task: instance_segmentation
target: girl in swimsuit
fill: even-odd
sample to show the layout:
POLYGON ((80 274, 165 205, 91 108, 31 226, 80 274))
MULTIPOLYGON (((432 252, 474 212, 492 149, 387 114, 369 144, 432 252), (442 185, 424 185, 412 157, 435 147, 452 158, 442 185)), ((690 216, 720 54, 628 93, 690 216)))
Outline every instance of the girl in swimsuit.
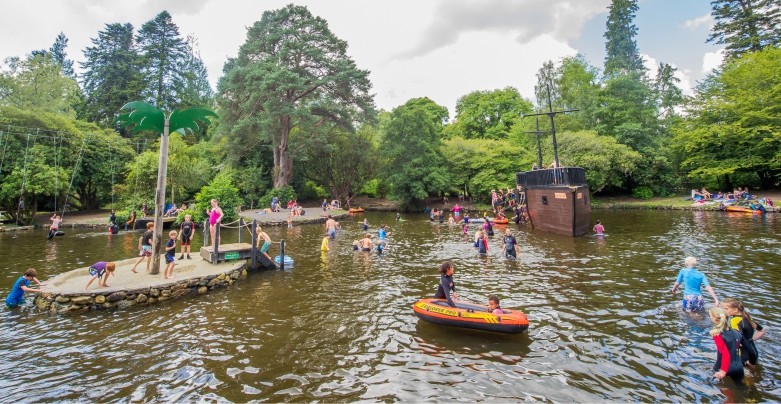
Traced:
POLYGON ((211 203, 212 208, 205 210, 209 216, 210 229, 211 241, 213 247, 215 244, 219 247, 219 240, 215 240, 216 227, 215 225, 220 222, 224 215, 222 209, 218 205, 218 201, 212 198, 211 203))

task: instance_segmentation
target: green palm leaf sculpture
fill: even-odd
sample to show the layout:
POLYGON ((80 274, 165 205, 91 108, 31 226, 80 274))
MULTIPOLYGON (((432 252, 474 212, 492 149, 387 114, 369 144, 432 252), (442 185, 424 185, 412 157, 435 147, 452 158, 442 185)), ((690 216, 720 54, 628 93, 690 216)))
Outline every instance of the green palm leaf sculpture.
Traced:
POLYGON ((201 128, 197 122, 211 122, 209 118, 220 118, 217 114, 207 109, 195 108, 183 110, 175 110, 167 118, 163 111, 146 102, 140 101, 136 101, 125 104, 121 109, 131 111, 120 115, 113 121, 120 124, 120 129, 133 125, 133 132, 148 130, 161 134, 157 187, 155 197, 155 203, 154 228, 152 244, 153 249, 151 275, 159 275, 163 224, 162 217, 166 183, 168 156, 168 141, 170 132, 175 131, 185 135, 189 132, 193 132, 201 128))

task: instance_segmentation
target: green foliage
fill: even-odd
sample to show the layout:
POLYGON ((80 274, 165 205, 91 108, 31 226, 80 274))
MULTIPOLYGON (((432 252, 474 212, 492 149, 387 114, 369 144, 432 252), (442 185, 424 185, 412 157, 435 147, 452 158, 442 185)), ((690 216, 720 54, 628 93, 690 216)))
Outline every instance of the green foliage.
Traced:
POLYGON ((375 178, 367 182, 364 186, 359 193, 359 195, 366 196, 373 198, 386 198, 390 193, 390 185, 386 182, 380 179, 375 178))
POLYGON ((405 105, 395 109, 387 126, 385 136, 382 141, 380 149, 386 164, 382 172, 383 178, 392 184, 390 197, 399 201, 404 208, 416 205, 430 194, 447 190, 449 183, 449 176, 441 155, 440 146, 439 128, 424 108, 405 105))
POLYGON ((83 70, 81 85, 85 94, 85 100, 83 113, 87 120, 98 123, 103 126, 109 126, 118 115, 122 107, 130 101, 142 98, 142 93, 145 85, 141 71, 141 65, 142 61, 135 45, 134 36, 134 27, 130 24, 123 24, 115 23, 106 25, 103 31, 98 31, 98 37, 91 40, 94 46, 85 48, 84 53, 86 61, 80 64, 83 70))
POLYGON ((602 106, 596 114, 598 120, 597 129, 600 134, 614 137, 618 142, 626 145, 637 151, 647 148, 653 148, 658 146, 656 140, 659 134, 658 110, 653 90, 642 74, 638 73, 618 75, 607 80, 598 100, 602 106))
POLYGON ((229 156, 234 162, 252 153, 262 154, 261 148, 270 147, 274 152, 273 183, 275 189, 290 185, 294 158, 305 158, 307 150, 336 128, 351 130, 354 123, 373 119, 375 113, 368 72, 357 68, 354 61, 347 55, 347 43, 333 35, 324 19, 313 16, 306 7, 291 4, 281 9, 265 12, 262 18, 248 30, 246 42, 241 46, 238 57, 230 59, 224 67, 225 75, 219 80, 217 101, 223 118, 219 127, 219 134, 225 139, 229 156))
POLYGON ((286 206, 288 202, 293 200, 297 200, 297 196, 295 191, 292 186, 289 186, 281 188, 271 190, 259 200, 258 207, 262 209, 270 208, 272 199, 276 197, 279 199, 282 206, 286 206))
POLYGON ((606 75, 644 72, 645 70, 635 39, 637 32, 637 27, 632 23, 638 9, 637 0, 612 0, 612 4, 608 6, 609 12, 604 36, 606 40, 606 48, 605 71, 606 75))
POLYGON ((766 48, 778 45, 781 41, 781 9, 777 0, 711 0, 712 12, 715 22, 711 29, 711 34, 707 41, 719 44, 726 44, 725 53, 728 58, 740 57, 746 53, 760 51, 766 48))
POLYGON ((758 173, 764 189, 772 187, 781 175, 781 122, 778 118, 781 114, 781 78, 778 74, 781 69, 781 49, 768 48, 762 51, 745 55, 741 58, 727 61, 720 72, 710 75, 697 87, 696 92, 688 106, 687 115, 673 130, 675 136, 672 146, 681 156, 682 167, 695 176, 731 176, 738 173, 758 173))
POLYGON ((511 146, 509 142, 504 140, 491 140, 454 138, 444 142, 442 146, 442 152, 450 168, 451 184, 462 193, 465 189, 471 195, 484 195, 489 193, 491 189, 503 189, 508 187, 515 188, 515 173, 524 170, 529 158, 524 159, 524 151, 520 148, 511 146))
POLYGON ((459 98, 456 105, 456 118, 454 123, 448 128, 446 137, 453 137, 457 136, 467 139, 506 139, 512 126, 520 120, 520 114, 532 112, 532 104, 528 101, 523 99, 517 89, 509 87, 500 90, 486 91, 475 91, 459 98))
POLYGON ((646 187, 637 187, 632 190, 632 197, 638 199, 649 200, 653 198, 653 192, 650 188, 646 187))
POLYGON ((170 14, 166 11, 162 11, 153 19, 143 24, 138 33, 138 44, 143 54, 142 71, 148 84, 144 92, 146 98, 153 101, 160 110, 169 112, 179 107, 177 89, 175 84, 183 71, 178 65, 184 64, 187 53, 187 45, 180 36, 178 28, 173 22, 170 14))
POLYGON ((69 39, 61 32, 56 38, 52 47, 48 50, 38 50, 31 52, 32 56, 45 55, 50 55, 55 62, 60 65, 62 75, 65 77, 76 78, 72 66, 74 65, 72 60, 67 59, 67 54, 65 50, 69 39))
POLYGON ((318 185, 312 181, 305 181, 304 189, 300 196, 301 199, 321 199, 326 198, 330 195, 324 188, 318 185))
MULTIPOLYGON (((183 222, 185 221, 185 217, 186 215, 190 215, 191 217, 191 221, 195 221, 195 218, 199 217, 196 210, 194 209, 187 209, 178 213, 177 219, 173 224, 174 226, 178 226, 183 222)), ((205 217, 203 217, 197 222, 199 223, 205 220, 205 217)), ((205 211, 204 214, 205 216, 205 211)))
MULTIPOLYGON (((592 193, 598 193, 606 188, 613 187, 618 188, 624 185, 627 177, 631 175, 643 157, 628 147, 619 143, 611 137, 598 135, 590 131, 574 133, 563 133, 557 134, 559 147, 559 158, 564 166, 584 167, 586 174, 586 179, 592 193)), ((547 142, 543 147, 545 161, 552 160, 552 146, 547 142)))
POLYGON ((75 113, 74 107, 80 100, 80 90, 77 83, 73 78, 61 75, 62 66, 54 59, 51 53, 44 53, 25 59, 20 59, 15 57, 6 59, 8 70, 0 72, 0 106, 12 106, 24 110, 31 110, 53 114, 62 114, 74 117, 75 113))
POLYGON ((327 143, 310 149, 308 163, 305 169, 305 176, 319 185, 329 190, 333 197, 340 200, 344 200, 358 193, 368 179, 374 178, 377 174, 380 163, 376 145, 374 139, 377 132, 376 128, 365 125, 356 133, 336 131, 328 136, 327 143))
POLYGON ((229 223, 238 219, 237 207, 242 205, 243 202, 239 196, 238 189, 233 184, 233 174, 228 170, 219 173, 209 184, 205 186, 197 193, 195 199, 196 201, 195 214, 192 221, 201 222, 206 218, 206 208, 211 209, 210 200, 216 199, 224 213, 224 217, 221 223, 229 223))

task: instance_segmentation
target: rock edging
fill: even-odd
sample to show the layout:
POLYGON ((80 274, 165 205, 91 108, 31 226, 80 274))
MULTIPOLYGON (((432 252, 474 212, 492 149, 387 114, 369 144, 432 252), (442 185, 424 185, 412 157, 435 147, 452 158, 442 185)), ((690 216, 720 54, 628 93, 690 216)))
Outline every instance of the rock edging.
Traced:
POLYGON ((103 292, 99 290, 74 292, 45 292, 37 293, 34 302, 39 309, 55 313, 84 312, 92 310, 123 308, 134 306, 144 306, 182 297, 188 295, 200 295, 219 288, 229 286, 240 280, 247 279, 247 265, 245 264, 239 267, 217 274, 178 280, 166 284, 140 288, 117 290, 107 290, 103 292))

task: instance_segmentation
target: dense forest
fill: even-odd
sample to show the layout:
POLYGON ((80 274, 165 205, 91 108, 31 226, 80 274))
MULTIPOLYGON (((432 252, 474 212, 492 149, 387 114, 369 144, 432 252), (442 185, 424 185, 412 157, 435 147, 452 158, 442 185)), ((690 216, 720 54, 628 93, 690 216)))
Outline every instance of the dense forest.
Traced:
MULTIPOLYGON (((555 118, 561 164, 585 167, 591 191, 596 194, 630 194, 640 198, 669 195, 687 188, 777 187, 781 170, 781 48, 781 9, 774 0, 716 0, 711 3, 715 23, 706 41, 725 46, 725 62, 698 84, 692 96, 684 96, 672 65, 662 62, 652 78, 644 64, 636 43, 637 29, 633 22, 638 7, 637 0, 612 0, 606 25, 604 66, 593 66, 582 54, 544 63, 537 71, 535 93, 525 98, 516 88, 478 89, 459 98, 453 113, 428 98, 414 98, 388 112, 375 107, 370 72, 359 67, 349 55, 347 43, 330 30, 327 21, 296 5, 268 11, 247 32, 246 41, 224 66, 216 89, 211 89, 196 37, 183 36, 166 10, 138 28, 126 23, 107 23, 85 50, 78 75, 67 53, 68 38, 60 33, 51 48, 6 58, 0 77, 0 206, 28 223, 38 210, 87 209, 110 206, 124 212, 154 198, 160 134, 122 128, 114 122, 126 102, 144 100, 165 111, 197 107, 214 110, 221 118, 190 135, 171 134, 166 203, 195 202, 202 206, 211 197, 221 198, 224 207, 266 205, 273 195, 283 199, 346 198, 361 195, 398 200, 405 208, 414 209, 427 197, 464 193, 480 200, 493 188, 514 186, 514 172, 530 169, 537 160, 537 138, 528 132, 549 130, 549 121, 522 118, 522 114, 552 109, 580 111, 555 118)), ((544 164, 554 160, 549 133, 541 136, 544 164)))

